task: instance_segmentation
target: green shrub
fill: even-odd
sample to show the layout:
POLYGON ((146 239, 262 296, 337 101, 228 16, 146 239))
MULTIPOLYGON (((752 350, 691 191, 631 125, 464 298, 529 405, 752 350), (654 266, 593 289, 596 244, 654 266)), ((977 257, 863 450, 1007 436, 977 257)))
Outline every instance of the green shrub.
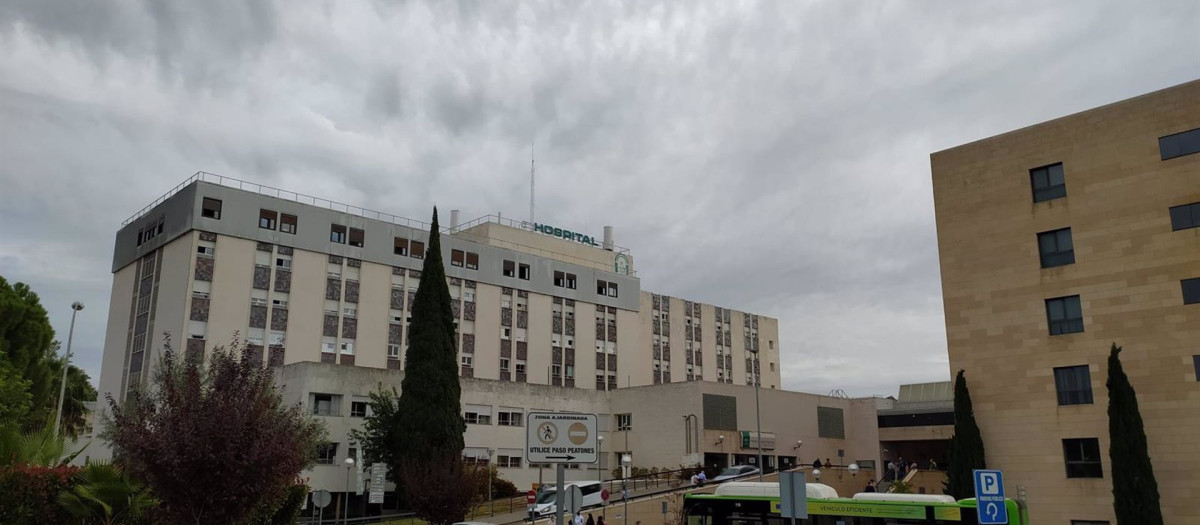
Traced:
POLYGON ((0 523, 7 525, 37 525, 71 523, 73 518, 57 503, 58 493, 72 488, 75 483, 75 475, 80 469, 70 466, 50 467, 20 465, 0 468, 0 523))

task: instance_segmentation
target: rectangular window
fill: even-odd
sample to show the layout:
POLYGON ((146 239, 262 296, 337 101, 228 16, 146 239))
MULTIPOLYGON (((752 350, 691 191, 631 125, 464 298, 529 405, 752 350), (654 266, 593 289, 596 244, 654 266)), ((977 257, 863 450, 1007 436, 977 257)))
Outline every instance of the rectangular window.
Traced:
POLYGON ((498 412, 498 426, 514 426, 519 427, 523 426, 523 412, 519 411, 502 411, 498 412))
POLYGON ((205 197, 202 201, 202 216, 208 218, 219 220, 221 219, 222 201, 215 199, 205 197))
POLYGON ((516 266, 514 261, 504 260, 503 265, 502 272, 505 277, 515 277, 516 273, 516 266))
POLYGON ((515 373, 519 375, 526 373, 526 363, 519 362, 515 364, 515 373))
POLYGON ((500 371, 506 372, 510 370, 510 358, 500 358, 500 371))
POLYGON ((623 414, 616 414, 616 425, 618 431, 627 431, 632 429, 632 413, 625 413, 623 414))
POLYGON ((281 214, 279 231, 283 233, 296 234, 297 230, 298 222, 297 216, 288 214, 281 214))
POLYGON ((351 341, 343 341, 341 344, 341 354, 352 355, 354 354, 354 347, 355 343, 351 341))
POLYGON ((465 257, 464 251, 455 249, 451 251, 451 265, 453 266, 460 267, 464 266, 464 255, 465 257))
POLYGON ((277 258, 276 262, 276 266, 282 269, 290 269, 292 263, 291 259, 285 258, 277 258))
POLYGON ((1059 406, 1082 404, 1093 404, 1093 399, 1089 366, 1085 365, 1054 368, 1054 374, 1059 406))
POLYGON ((197 254, 204 257, 211 258, 215 257, 215 247, 211 246, 197 246, 197 254))
POLYGON ((613 282, 608 282, 608 296, 614 298, 618 297, 618 287, 617 283, 613 282))
POLYGON ((361 418, 366 417, 368 409, 368 402, 364 401, 352 401, 351 405, 351 409, 350 416, 355 417, 361 418))
POLYGON ((347 228, 344 226, 335 224, 331 225, 330 242, 345 244, 346 240, 346 234, 347 228))
POLYGON ((565 272, 559 271, 554 271, 554 278, 553 282, 554 286, 559 287, 563 287, 565 284, 565 272))
POLYGON ((491 406, 475 405, 466 405, 464 412, 464 418, 467 424, 491 425, 491 406))
POLYGON ((337 455, 338 443, 327 443, 319 446, 318 448, 317 461, 316 459, 317 464, 332 465, 336 463, 337 455))
POLYGON ((1099 443, 1097 438, 1077 438, 1075 439, 1062 439, 1063 452, 1066 469, 1067 478, 1103 478, 1099 443))
POLYGON ((400 344, 387 344, 387 357, 390 359, 400 359, 400 344))
POLYGON ((1181 280, 1181 285, 1184 304, 1195 304, 1200 303, 1200 278, 1193 278, 1181 280))
POLYGON ((1200 152, 1200 128, 1195 129, 1162 137, 1159 140, 1161 160, 1166 160, 1200 152))
POLYGON ((338 395, 317 393, 312 395, 312 407, 314 415, 331 416, 340 416, 340 409, 341 396, 338 395))
POLYGON ((1044 232, 1037 234, 1038 245, 1042 268, 1048 268, 1071 264, 1075 263, 1071 230, 1069 227, 1057 230, 1044 232))
POLYGON ((1066 197, 1066 189, 1062 162, 1052 165, 1031 169, 1030 174, 1034 202, 1041 202, 1066 197))
POLYGON ((425 255, 425 246, 423 242, 414 240, 410 244, 410 256, 414 258, 420 259, 424 259, 425 255))
POLYGON ((569 289, 577 289, 577 279, 575 274, 567 273, 565 281, 565 287, 569 289))
POLYGON ((1084 326, 1079 295, 1072 296, 1049 299, 1045 300, 1050 335, 1059 335, 1083 332, 1084 326))
POLYGON ((1188 204, 1169 208, 1169 212, 1172 225, 1172 230, 1176 231, 1193 228, 1200 227, 1200 202, 1188 204))
POLYGON ((522 459, 521 456, 506 456, 502 455, 498 457, 497 466, 500 468, 521 468, 521 463, 522 459))
POLYGON ((1197 382, 1200 382, 1200 355, 1193 355, 1193 363, 1197 382))
POLYGON ((264 229, 275 230, 278 215, 275 211, 264 209, 260 209, 259 228, 264 229))
POLYGON ((409 243, 408 239, 398 237, 394 237, 394 249, 393 251, 394 255, 403 256, 407 256, 409 243))
POLYGON ((598 295, 607 295, 608 283, 602 280, 597 280, 596 290, 598 295))
POLYGON ((466 254, 465 263, 466 261, 465 268, 473 270, 478 270, 479 262, 479 256, 477 253, 467 252, 466 254))
POLYGON ((364 247, 364 239, 365 235, 363 230, 354 228, 349 228, 349 245, 357 247, 364 247))
POLYGON ((518 275, 519 279, 526 280, 530 280, 531 274, 530 266, 526 264, 519 264, 519 271, 518 275))
POLYGON ((461 365, 469 367, 473 366, 473 354, 465 354, 461 356, 460 361, 461 365))

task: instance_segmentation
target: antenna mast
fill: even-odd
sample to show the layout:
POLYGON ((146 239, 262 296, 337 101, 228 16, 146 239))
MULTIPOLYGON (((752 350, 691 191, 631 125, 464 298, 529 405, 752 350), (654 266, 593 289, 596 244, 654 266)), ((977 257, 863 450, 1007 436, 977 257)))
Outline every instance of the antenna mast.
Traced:
POLYGON ((534 223, 535 215, 535 168, 534 151, 535 143, 531 141, 531 159, 530 182, 530 203, 529 218, 530 226, 532 229, 534 223))

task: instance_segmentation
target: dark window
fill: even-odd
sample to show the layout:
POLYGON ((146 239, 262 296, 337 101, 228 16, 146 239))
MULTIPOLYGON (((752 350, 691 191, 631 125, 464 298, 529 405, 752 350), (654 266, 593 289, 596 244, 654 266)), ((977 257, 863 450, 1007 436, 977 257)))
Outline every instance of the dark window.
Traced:
POLYGON ((1103 478, 1099 443, 1097 438, 1078 438, 1076 439, 1062 439, 1067 478, 1103 478))
POLYGON ((288 214, 281 214, 280 226, 279 231, 284 233, 295 234, 297 231, 297 227, 298 221, 297 216, 288 214))
POLYGON ((573 289, 577 289, 577 279, 575 274, 566 274, 565 284, 566 288, 573 289))
POLYGON ((1037 236, 1042 268, 1048 268, 1075 263, 1071 230, 1069 227, 1057 230, 1039 233, 1037 236))
POLYGON ((219 220, 221 216, 222 201, 215 199, 205 197, 202 201, 202 216, 205 217, 219 220))
POLYGON ((597 295, 607 295, 607 282, 602 280, 597 280, 597 295))
POLYGON ((516 273, 515 261, 503 260, 503 275, 506 277, 515 277, 516 273))
POLYGON ((479 265, 479 255, 476 253, 468 252, 466 253, 465 262, 466 262, 465 267, 468 269, 477 270, 479 265))
POLYGON ((1184 304, 1195 304, 1200 303, 1200 278, 1193 278, 1181 280, 1181 285, 1184 304))
POLYGON ((844 416, 842 408, 824 407, 817 406, 818 432, 819 437, 826 438, 845 439, 844 424, 844 416))
POLYGON ((394 255, 403 256, 407 256, 408 254, 409 241, 405 238, 395 237, 394 240, 394 255))
POLYGON ((1066 189, 1062 163, 1055 164, 1030 170, 1031 182, 1034 202, 1040 202, 1066 197, 1066 189))
POLYGON ((608 295, 614 298, 618 297, 618 287, 617 283, 613 282, 608 282, 608 295))
POLYGON ((338 443, 327 443, 318 446, 317 463, 329 465, 335 464, 337 456, 338 443))
POLYGON ((367 411, 368 403, 364 401, 351 401, 351 417, 366 417, 367 411))
POLYGON ((1059 405, 1093 404, 1093 399, 1089 366, 1085 365, 1053 368, 1059 405))
POLYGON ((453 266, 462 267, 464 264, 464 259, 465 253, 461 250, 452 250, 451 255, 451 265, 453 266))
POLYGON ((519 272, 518 277, 523 280, 530 280, 531 273, 529 265, 525 264, 520 264, 518 268, 519 268, 519 272))
POLYGON ((263 229, 276 230, 277 215, 278 216, 277 212, 270 210, 260 209, 259 227, 263 229))
POLYGON ((1200 355, 1193 355, 1193 362, 1197 381, 1200 381, 1200 355))
POLYGON ((425 255, 425 246, 423 242, 414 240, 410 244, 410 256, 419 259, 423 259, 425 255))
POLYGON ((953 412, 937 412, 933 413, 901 414, 877 415, 877 423, 879 428, 889 428, 944 425, 954 425, 954 417, 953 412))
POLYGON ((345 244, 346 240, 346 227, 341 225, 335 225, 331 225, 330 241, 336 243, 345 244))
POLYGON ((1169 210, 1173 231, 1186 229, 1200 227, 1200 202, 1172 207, 1169 210))
POLYGON ((1200 152, 1200 128, 1162 137, 1159 140, 1161 159, 1164 160, 1196 153, 1200 152))
POLYGON ((350 228, 349 231, 349 245, 357 247, 364 247, 364 231, 360 229, 350 228))
POLYGON ((565 286, 565 272, 559 271, 554 271, 554 278, 553 282, 554 286, 561 287, 565 286))
POLYGON ((1083 332, 1084 328, 1080 297, 1076 296, 1063 297, 1045 300, 1046 306, 1050 335, 1059 335, 1072 333, 1083 332))

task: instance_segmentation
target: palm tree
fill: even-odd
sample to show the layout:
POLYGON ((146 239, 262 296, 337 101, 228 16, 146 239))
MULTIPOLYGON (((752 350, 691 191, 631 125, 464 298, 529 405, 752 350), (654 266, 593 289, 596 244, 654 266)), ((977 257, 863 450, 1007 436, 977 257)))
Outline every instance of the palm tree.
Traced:
POLYGON ((64 437, 60 435, 55 435, 52 429, 48 427, 44 427, 26 432, 21 432, 14 428, 0 429, 0 467, 18 465, 31 465, 52 467, 70 463, 83 449, 66 455, 67 443, 64 437))
POLYGON ((98 522, 107 525, 118 525, 131 523, 138 518, 147 510, 157 504, 143 484, 132 479, 115 466, 107 462, 90 462, 76 474, 77 482, 76 486, 59 494, 58 503, 71 514, 89 523, 98 522))

